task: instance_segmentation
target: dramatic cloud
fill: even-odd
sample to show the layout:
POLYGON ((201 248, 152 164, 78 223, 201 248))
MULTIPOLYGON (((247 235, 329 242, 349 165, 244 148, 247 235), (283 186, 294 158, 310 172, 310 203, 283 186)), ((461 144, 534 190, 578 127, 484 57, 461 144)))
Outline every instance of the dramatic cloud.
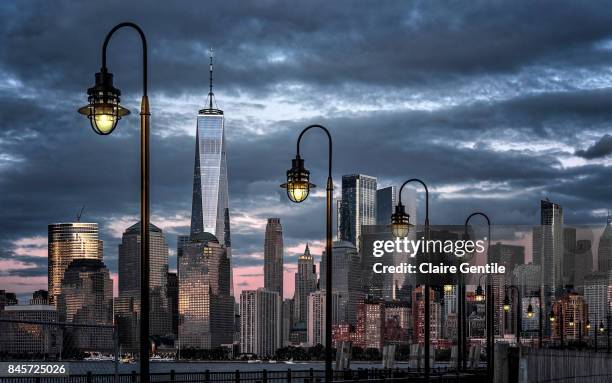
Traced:
MULTIPOLYGON (((312 197, 300 206, 289 203, 279 187, 295 153, 295 141, 301 128, 315 122, 330 128, 334 142, 335 194, 340 194, 341 174, 362 173, 377 176, 380 187, 399 183, 408 177, 421 177, 430 184, 432 224, 460 223, 472 210, 486 210, 495 223, 532 224, 538 222, 539 199, 547 197, 563 205, 566 223, 601 223, 610 202, 612 153, 612 69, 612 2, 529 3, 472 1, 451 3, 390 1, 381 5, 372 1, 344 2, 158 2, 144 9, 138 1, 103 2, 35 1, 26 4, 0 3, 0 289, 18 284, 21 296, 46 285, 46 232, 48 223, 71 221, 85 204, 84 221, 99 222, 105 251, 103 260, 114 273, 117 269, 117 248, 122 232, 139 218, 138 113, 123 119, 113 136, 97 137, 76 109, 86 103, 86 90, 100 66, 100 48, 106 32, 117 22, 133 20, 142 26, 148 38, 152 124, 152 222, 163 229, 170 249, 176 248, 176 235, 189 232, 195 137, 195 118, 208 90, 207 48, 215 46, 215 91, 219 107, 225 110, 236 290, 260 286, 266 217, 281 217, 286 248, 285 296, 291 295, 291 270, 308 241, 314 254, 321 255, 324 232, 324 193, 327 147, 318 131, 304 138, 302 152, 315 184, 319 185, 312 197)), ((122 91, 124 105, 136 113, 140 99, 140 43, 133 31, 122 31, 113 37, 108 52, 108 65, 122 91)), ((176 269, 176 253, 171 251, 170 269, 176 269)), ((422 217, 422 196, 420 192, 418 217, 422 217)))
POLYGON ((612 135, 606 134, 598 141, 584 150, 580 150, 576 151, 576 155, 588 159, 593 159, 598 158, 605 157, 612 153, 612 135))

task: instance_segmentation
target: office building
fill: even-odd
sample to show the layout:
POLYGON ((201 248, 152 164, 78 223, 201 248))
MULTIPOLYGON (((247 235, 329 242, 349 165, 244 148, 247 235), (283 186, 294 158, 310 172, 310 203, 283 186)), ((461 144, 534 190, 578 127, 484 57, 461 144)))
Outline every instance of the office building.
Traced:
MULTIPOLYGON (((113 326, 113 282, 110 276, 109 271, 102 261, 95 259, 75 259, 65 271, 61 286, 61 293, 57 298, 56 304, 58 309, 59 321, 68 323, 109 326, 113 326)), ((79 327, 67 327, 64 334, 65 344, 69 344, 72 350, 86 351, 109 352, 113 350, 113 328, 79 327)))
POLYGON ((269 291, 277 292, 280 297, 283 297, 283 233, 281 224, 279 218, 268 218, 265 234, 264 249, 264 288, 269 291))
MULTIPOLYGON (((22 359, 26 354, 38 358, 42 356, 56 358, 62 354, 62 342, 63 336, 62 329, 58 326, 45 326, 37 324, 9 323, 0 323, 0 330, 2 334, 0 338, 0 352, 6 355, 15 354, 22 359)), ((0 313, 0 318, 11 320, 18 320, 38 322, 57 322, 59 321, 57 308, 53 305, 41 304, 31 304, 29 305, 10 305, 5 307, 0 313)))
POLYGON ((376 225, 376 201, 377 181, 375 177, 359 174, 342 176, 342 209, 340 227, 341 239, 350 242, 359 248, 359 238, 361 234, 361 227, 364 225, 376 225))
POLYGON ((505 244, 500 242, 491 245, 490 248, 490 257, 489 255, 490 262, 494 262, 504 266, 508 270, 514 270, 516 266, 525 264, 525 248, 521 246, 505 244))
MULTIPOLYGON (((140 295, 140 275, 141 265, 140 248, 141 244, 140 227, 140 221, 125 230, 122 236, 122 241, 119 245, 118 276, 119 283, 115 311, 115 315, 119 333, 120 346, 129 351, 134 351, 138 349, 139 339, 140 295)), ((162 337, 172 334, 171 323, 171 315, 168 303, 168 250, 162 230, 151 223, 149 229, 150 241, 149 246, 150 252, 149 256, 150 318, 150 335, 162 337)))
POLYGON ((598 246, 598 271, 601 272, 607 273, 608 271, 612 271, 612 215, 609 214, 607 218, 607 222, 603 232, 600 238, 598 246))
POLYGON ((578 292, 582 292, 582 287, 584 284, 584 280, 585 276, 592 273, 593 269, 593 259, 592 244, 591 240, 580 239, 582 240, 577 240, 576 245, 575 277, 575 285, 578 292))
POLYGON ((515 266, 513 271, 514 279, 514 283, 520 289, 522 296, 539 296, 541 276, 542 274, 540 266, 532 263, 520 265, 515 266))
POLYGON ((377 349, 381 351, 384 344, 385 334, 385 303, 380 300, 372 300, 368 299, 358 305, 357 310, 357 321, 354 340, 355 346, 360 347, 363 349, 372 348, 377 349))
POLYGON ((590 330, 591 336, 601 322, 605 322, 607 319, 608 308, 609 304, 608 295, 609 285, 608 274, 606 273, 597 272, 589 274, 584 277, 583 294, 588 311, 588 318, 592 325, 590 330))
POLYGON ((190 243, 184 246, 179 271, 179 339, 181 348, 210 349, 233 343, 234 324, 234 300, 230 293, 230 262, 224 246, 220 244, 216 237, 209 233, 199 233, 191 237, 190 243))
POLYGON ((310 252, 309 248, 307 243, 304 253, 298 257, 298 269, 295 275, 294 308, 294 324, 299 323, 303 323, 304 328, 307 320, 308 302, 308 298, 309 294, 315 291, 317 287, 317 278, 316 267, 314 263, 314 259, 310 252))
POLYGON ((406 345, 409 341, 409 334, 412 327, 412 322, 411 309, 407 302, 395 301, 385 302, 385 312, 384 325, 385 331, 384 340, 385 344, 406 345))
POLYGON ((277 349, 281 347, 281 299, 277 292, 269 291, 261 288, 256 290, 243 290, 240 296, 241 330, 241 353, 254 354, 261 358, 273 357, 277 349))
MULTIPOLYGON (((351 243, 347 241, 334 241, 332 249, 332 273, 333 277, 332 284, 332 291, 338 295, 339 302, 338 305, 339 312, 333 313, 338 323, 348 323, 354 325, 356 324, 356 312, 358 303, 363 301, 364 295, 360 284, 361 268, 359 255, 355 246, 351 243)), ((321 267, 320 286, 326 287, 326 256, 324 251, 321 260, 321 267)))
MULTIPOLYGON (((544 287, 544 293, 546 297, 551 297, 561 293, 563 289, 563 281, 562 277, 563 267, 564 246, 563 239, 563 210, 561 206, 548 200, 541 200, 541 219, 540 226, 534 228, 533 237, 533 263, 541 266, 542 278, 542 283, 544 287)), ((548 298, 546 302, 548 307, 550 300, 548 298)))
POLYGON ((282 347, 290 346, 291 342, 291 332, 293 327, 294 319, 294 300, 289 298, 282 301, 281 326, 281 343, 282 347))
POLYGON ((38 290, 33 293, 32 298, 29 302, 30 305, 45 305, 49 304, 49 300, 48 291, 46 290, 38 290))
POLYGON ((64 272, 73 260, 78 259, 93 259, 102 260, 103 252, 103 243, 99 238, 98 223, 92 223, 74 222, 72 223, 57 223, 48 225, 48 284, 49 300, 51 304, 55 304, 57 298, 61 292, 61 284, 64 276, 64 272))
POLYGON ((167 278, 167 294, 168 308, 170 315, 171 328, 173 336, 178 337, 178 325, 179 321, 178 306, 178 295, 179 289, 177 273, 173 272, 169 272, 167 278))

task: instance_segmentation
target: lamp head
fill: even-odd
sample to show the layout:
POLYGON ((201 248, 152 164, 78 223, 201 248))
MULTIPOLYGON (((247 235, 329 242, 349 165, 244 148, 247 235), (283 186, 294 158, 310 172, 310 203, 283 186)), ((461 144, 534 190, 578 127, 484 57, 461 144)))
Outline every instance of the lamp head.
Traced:
POLYGON ((448 293, 452 292, 453 288, 453 285, 447 284, 443 286, 444 292, 448 293))
POLYGON ((95 75, 95 85, 87 90, 88 98, 88 104, 80 108, 78 112, 88 117, 93 130, 98 134, 103 135, 108 135, 114 130, 119 120, 124 116, 130 114, 129 110, 120 105, 120 90, 113 86, 113 77, 112 73, 107 72, 106 68, 102 68, 102 70, 95 75))
POLYGON ((504 311, 509 312, 511 307, 510 304, 510 300, 507 294, 504 298, 503 305, 503 307, 504 311))
POLYGON ((600 333, 603 333, 605 329, 604 328, 603 322, 601 321, 600 320, 599 329, 600 333))
POLYGON ((570 319, 568 324, 569 324, 570 327, 573 327, 575 323, 573 319, 570 319))
POLYGON ((532 318, 534 316, 533 307, 530 302, 527 309, 527 316, 528 318, 532 318))
POLYGON ((485 300, 484 292, 482 286, 479 284, 477 287, 475 295, 475 299, 477 302, 481 302, 485 300))
POLYGON ((551 310, 549 317, 549 318, 551 322, 555 322, 556 318, 556 316, 555 312, 551 310))
POLYGON ((587 320, 586 324, 586 328, 589 329, 591 328, 591 324, 589 320, 587 320))
POLYGON ((410 216, 405 211, 405 207, 400 203, 395 207, 395 211, 391 217, 391 222, 392 234, 396 237, 402 238, 407 236, 410 230, 410 226, 415 226, 410 223, 410 216))
POLYGON ((281 185, 281 187, 287 190, 288 197, 292 202, 299 203, 303 201, 308 197, 310 189, 316 187, 315 185, 309 182, 309 171, 304 168, 304 161, 298 154, 295 159, 292 160, 292 165, 291 169, 287 171, 287 182, 281 185))

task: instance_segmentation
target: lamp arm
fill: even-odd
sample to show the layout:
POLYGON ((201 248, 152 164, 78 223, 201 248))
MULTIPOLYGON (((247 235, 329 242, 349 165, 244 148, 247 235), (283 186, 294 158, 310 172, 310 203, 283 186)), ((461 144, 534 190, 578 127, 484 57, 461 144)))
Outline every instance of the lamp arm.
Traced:
POLYGON ((419 183, 424 187, 425 191, 426 200, 425 213, 425 225, 428 229, 429 225, 429 192, 426 184, 421 180, 417 178, 413 178, 404 182, 401 186, 398 193, 398 197, 399 205, 402 205, 401 200, 402 192, 405 185, 411 182, 415 182, 419 183))
POLYGON ((328 176, 331 180, 332 172, 332 142, 331 135, 327 128, 321 125, 315 124, 307 127, 301 132, 298 138, 297 143, 297 157, 301 156, 300 155, 300 143, 303 135, 309 130, 313 128, 319 128, 323 130, 326 134, 328 139, 328 159, 329 157, 328 166, 328 176))
POLYGON ((136 24, 131 22, 124 22, 115 26, 107 35, 105 39, 103 44, 102 55, 102 73, 107 71, 106 63, 107 53, 107 47, 110 40, 113 34, 118 30, 124 27, 128 27, 132 28, 138 32, 140 36, 142 44, 143 70, 143 96, 147 97, 147 85, 148 81, 147 68, 147 46, 146 39, 144 33, 140 27, 136 24))

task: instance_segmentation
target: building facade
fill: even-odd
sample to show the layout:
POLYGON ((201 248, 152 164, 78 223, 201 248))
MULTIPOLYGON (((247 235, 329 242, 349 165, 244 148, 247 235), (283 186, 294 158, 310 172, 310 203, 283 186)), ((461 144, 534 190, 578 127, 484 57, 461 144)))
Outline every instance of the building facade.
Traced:
POLYGON ((278 293, 280 297, 283 297, 283 233, 280 218, 268 218, 265 232, 264 251, 264 288, 269 291, 274 291, 278 293))
POLYGON ((93 259, 102 260, 103 254, 103 243, 99 238, 98 223, 89 223, 75 222, 73 223, 57 223, 48 225, 48 284, 49 300, 51 304, 55 304, 57 298, 61 292, 61 285, 65 270, 74 259, 93 259))
MULTIPOLYGON (((25 354, 42 355, 52 357, 56 357, 62 354, 63 336, 62 329, 58 326, 44 326, 37 324, 0 323, 0 330, 2 334, 0 338, 0 352, 8 354, 25 354)), ((42 322, 58 322, 58 309, 53 305, 42 304, 44 305, 35 304, 33 305, 14 305, 6 306, 0 313, 2 319, 31 321, 42 322)))
POLYGON ((377 181, 375 177, 359 174, 353 174, 342 176, 342 211, 340 215, 341 220, 340 225, 340 239, 345 240, 359 247, 359 241, 362 225, 375 225, 377 212, 376 203, 377 181))
POLYGON ((209 233, 200 233, 191 237, 191 242, 184 246, 179 268, 179 339, 180 347, 184 349, 211 349, 233 343, 234 327, 234 300, 230 293, 230 276, 231 272, 230 263, 225 247, 221 245, 215 236, 209 233))
MULTIPOLYGON (((113 326, 113 282, 110 276, 109 271, 102 261, 95 259, 75 259, 65 271, 61 286, 61 293, 57 299, 57 304, 60 321, 69 323, 108 326, 113 326)), ((64 333, 64 344, 72 350, 104 352, 113 351, 113 329, 106 327, 67 327, 64 333)))
POLYGON ((273 357, 277 349, 281 347, 281 299, 277 292, 270 291, 261 288, 256 290, 243 290, 240 297, 241 327, 241 353, 254 354, 261 358, 266 357, 273 357))
MULTIPOLYGON (((332 273, 333 277, 332 284, 332 289, 333 293, 337 294, 339 301, 337 306, 339 310, 334 316, 338 323, 346 323, 355 325, 357 318, 357 306, 359 302, 363 301, 364 296, 360 281, 361 273, 361 265, 359 255, 355 246, 351 243, 347 241, 334 241, 332 249, 332 273)), ((321 267, 320 286, 326 287, 326 256, 324 251, 321 260, 321 267)))
MULTIPOLYGON (((137 350, 139 346, 140 288, 140 272, 141 268, 140 255, 141 238, 140 233, 140 221, 127 229, 122 236, 122 241, 119 245, 118 277, 119 281, 118 291, 119 295, 116 301, 115 316, 119 332, 120 345, 127 350, 137 350)), ((171 315, 168 303, 168 249, 163 232, 157 226, 150 224, 149 229, 150 233, 149 276, 150 298, 150 336, 163 337, 172 336, 171 321, 171 315)))
POLYGON ((308 244, 307 243, 304 253, 298 257, 298 269, 295 275, 294 308, 294 325, 301 322, 305 327, 307 319, 308 305, 308 296, 317 289, 317 276, 316 267, 314 263, 314 259, 310 252, 308 244))

